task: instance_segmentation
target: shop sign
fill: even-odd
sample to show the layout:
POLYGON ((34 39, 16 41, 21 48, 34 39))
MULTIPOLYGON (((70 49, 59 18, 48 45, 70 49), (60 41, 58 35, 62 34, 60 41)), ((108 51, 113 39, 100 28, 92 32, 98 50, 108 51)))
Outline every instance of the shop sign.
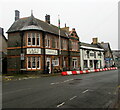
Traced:
POLYGON ((27 54, 41 54, 41 49, 39 48, 27 48, 27 54))
POLYGON ((46 49, 45 52, 46 54, 53 55, 58 55, 58 50, 46 49))

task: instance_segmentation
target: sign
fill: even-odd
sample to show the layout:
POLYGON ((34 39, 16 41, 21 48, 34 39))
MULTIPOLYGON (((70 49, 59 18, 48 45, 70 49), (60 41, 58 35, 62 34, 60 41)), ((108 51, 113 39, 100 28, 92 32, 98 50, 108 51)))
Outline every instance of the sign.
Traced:
POLYGON ((21 60, 24 60, 24 53, 21 53, 21 60))
POLYGON ((45 52, 46 54, 53 55, 58 55, 58 50, 46 49, 45 52))
POLYGON ((41 48, 27 48, 27 54, 41 54, 41 48))

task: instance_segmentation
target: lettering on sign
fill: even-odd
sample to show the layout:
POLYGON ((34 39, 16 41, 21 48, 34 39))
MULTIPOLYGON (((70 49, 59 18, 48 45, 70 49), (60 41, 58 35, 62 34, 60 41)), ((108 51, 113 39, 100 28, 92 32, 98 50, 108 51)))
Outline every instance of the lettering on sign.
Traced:
POLYGON ((45 50, 46 54, 53 55, 58 55, 58 50, 47 49, 45 50))
POLYGON ((39 48, 27 48, 27 54, 41 54, 41 49, 39 48))

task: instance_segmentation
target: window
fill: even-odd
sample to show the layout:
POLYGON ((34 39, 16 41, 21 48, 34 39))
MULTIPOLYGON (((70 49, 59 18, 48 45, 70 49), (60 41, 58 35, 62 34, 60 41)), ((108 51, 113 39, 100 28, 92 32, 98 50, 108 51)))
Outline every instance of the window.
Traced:
POLYGON ((37 33, 37 46, 40 46, 40 34, 37 33))
POLYGON ((90 56, 94 56, 94 53, 90 53, 90 56))
POLYGON ((72 44, 72 49, 73 51, 77 51, 78 49, 78 42, 73 41, 72 44))
POLYGON ((93 68, 93 62, 94 61, 90 60, 90 68, 93 68))
POLYGON ((63 49, 67 50, 65 49, 67 49, 67 41, 65 40, 63 40, 63 49))
POLYGON ((78 67, 77 64, 77 58, 73 58, 72 60, 72 64, 73 68, 77 68, 78 67))
POLYGON ((29 32, 28 35, 28 45, 31 45, 31 36, 29 32))
POLYGON ((28 57, 28 67, 30 70, 31 66, 31 59, 32 58, 28 57))
POLYGON ((27 69, 40 69, 40 57, 28 57, 27 60, 27 69))
POLYGON ((36 43, 35 40, 35 33, 32 33, 32 44, 34 47, 36 43))
POLYGON ((47 36, 45 38, 45 46, 50 48, 50 38, 51 37, 47 36))
POLYGON ((27 43, 28 41, 27 45, 30 46, 40 46, 40 34, 38 33, 28 33, 27 38, 27 43))
POLYGON ((94 52, 94 58, 96 58, 96 52, 94 52))
POLYGON ((59 58, 54 58, 53 61, 52 61, 54 66, 59 66, 59 58))
POLYGON ((84 60, 84 68, 85 68, 89 67, 87 65, 87 60, 84 60))

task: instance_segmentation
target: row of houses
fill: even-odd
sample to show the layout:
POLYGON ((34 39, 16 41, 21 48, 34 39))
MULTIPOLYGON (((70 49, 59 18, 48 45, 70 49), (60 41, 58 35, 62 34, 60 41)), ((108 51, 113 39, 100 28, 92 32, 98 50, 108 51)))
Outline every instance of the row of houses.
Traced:
POLYGON ((40 20, 34 17, 32 12, 30 17, 20 18, 20 12, 17 10, 15 10, 15 20, 14 22, 8 30, 7 32, 8 36, 7 46, 7 72, 10 73, 22 73, 20 72, 29 73, 50 73, 71 70, 80 70, 109 67, 113 65, 114 65, 114 63, 111 49, 109 43, 99 43, 97 38, 93 38, 93 42, 90 44, 82 42, 80 42, 79 37, 75 29, 69 30, 69 27, 64 27, 59 29, 58 27, 50 23, 50 15, 46 15, 45 17, 45 21, 40 20))

